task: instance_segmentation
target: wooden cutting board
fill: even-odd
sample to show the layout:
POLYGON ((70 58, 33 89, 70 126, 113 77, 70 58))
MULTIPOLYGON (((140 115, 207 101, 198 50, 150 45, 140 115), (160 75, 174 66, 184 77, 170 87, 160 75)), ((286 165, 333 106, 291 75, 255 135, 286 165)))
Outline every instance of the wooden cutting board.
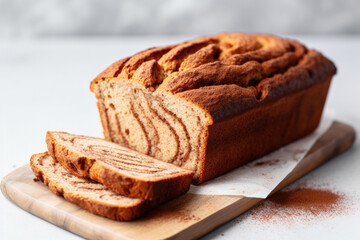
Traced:
MULTIPOLYGON (((190 239, 197 238, 241 214, 259 203, 262 199, 237 196, 197 195, 188 193, 159 207, 142 218, 131 222, 117 222, 91 214, 77 206, 68 202, 61 197, 56 196, 42 183, 33 181, 34 176, 28 164, 8 174, 2 181, 1 190, 8 199, 25 210, 62 228, 89 239, 190 239)), ((353 128, 343 123, 334 122, 327 132, 316 142, 305 158, 279 185, 273 192, 277 191, 319 166, 326 161, 348 149, 355 140, 355 132, 353 128)))

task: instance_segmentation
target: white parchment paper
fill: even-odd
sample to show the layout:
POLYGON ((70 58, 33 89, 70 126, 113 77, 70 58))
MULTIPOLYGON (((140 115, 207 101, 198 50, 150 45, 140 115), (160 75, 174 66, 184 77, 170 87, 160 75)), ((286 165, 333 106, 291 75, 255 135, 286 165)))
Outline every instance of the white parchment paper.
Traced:
POLYGON ((318 128, 311 134, 297 141, 287 145, 278 150, 245 165, 241 167, 214 179, 206 182, 198 186, 192 185, 189 192, 195 194, 218 195, 239 195, 249 197, 266 198, 272 191, 301 161, 319 137, 323 135, 331 125, 333 121, 334 112, 327 111, 323 116, 318 128))

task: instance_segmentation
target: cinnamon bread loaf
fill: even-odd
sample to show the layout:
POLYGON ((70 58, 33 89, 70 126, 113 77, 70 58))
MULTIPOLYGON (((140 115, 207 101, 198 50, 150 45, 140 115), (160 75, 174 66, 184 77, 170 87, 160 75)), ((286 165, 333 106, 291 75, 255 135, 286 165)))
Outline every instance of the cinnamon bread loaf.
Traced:
POLYGON ((156 203, 164 202, 188 191, 192 180, 193 172, 156 159, 102 139, 77 135, 61 132, 47 132, 46 141, 50 155, 59 162, 65 168, 78 177, 86 178, 90 178, 105 185, 109 189, 124 196, 133 197, 142 199, 151 200, 156 203))
POLYGON ((33 155, 31 158, 30 163, 32 169, 36 177, 46 185, 57 195, 62 196, 68 201, 78 205, 94 214, 109 218, 115 220, 131 220, 140 216, 146 212, 151 206, 150 202, 140 199, 125 197, 115 193, 113 191, 109 190, 101 184, 88 179, 85 179, 77 177, 66 170, 46 152, 33 155))
POLYGON ((235 33, 201 38, 175 45, 152 48, 115 62, 94 79, 90 87, 96 96, 105 138, 161 160, 195 171, 193 182, 199 183, 217 176, 270 152, 310 133, 318 126, 332 76, 337 72, 334 64, 317 51, 308 49, 298 42, 269 35, 261 35, 235 33))

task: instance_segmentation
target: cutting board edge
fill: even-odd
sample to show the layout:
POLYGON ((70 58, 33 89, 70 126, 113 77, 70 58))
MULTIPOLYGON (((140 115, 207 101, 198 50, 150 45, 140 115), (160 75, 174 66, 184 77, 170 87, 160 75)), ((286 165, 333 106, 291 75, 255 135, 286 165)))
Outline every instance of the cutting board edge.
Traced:
MULTIPOLYGON (((59 217, 55 218, 47 217, 45 213, 49 211, 49 208, 52 209, 54 215, 57 214, 61 216, 60 219, 66 219, 66 215, 66 212, 62 211, 57 208, 47 204, 47 207, 43 206, 35 199, 29 195, 21 191, 19 191, 5 181, 14 173, 26 168, 31 169, 30 164, 26 164, 12 171, 3 178, 1 182, 1 191, 4 196, 12 203, 18 207, 31 214, 54 225, 79 236, 84 237, 91 240, 94 236, 94 232, 82 231, 81 230, 91 227, 88 222, 83 222, 81 217, 73 216, 81 221, 77 222, 81 227, 73 228, 71 222, 66 223, 66 220, 64 224, 59 223, 57 220, 59 217), (28 200, 29 196, 34 200, 30 208, 25 207, 28 200), (35 211, 35 209, 42 209, 45 211, 35 211), (11 196, 17 194, 17 199, 11 196)), ((119 239, 128 240, 132 239, 126 236, 120 235, 107 229, 103 227, 102 229, 104 232, 100 232, 98 236, 104 237, 105 234, 107 239, 111 240, 119 239)), ((99 225, 94 224, 98 229, 99 225)))

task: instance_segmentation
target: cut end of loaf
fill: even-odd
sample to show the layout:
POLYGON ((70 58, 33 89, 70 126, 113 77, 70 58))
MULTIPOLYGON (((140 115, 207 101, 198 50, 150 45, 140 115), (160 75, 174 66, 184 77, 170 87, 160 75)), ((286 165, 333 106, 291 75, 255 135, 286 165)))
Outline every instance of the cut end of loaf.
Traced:
POLYGON ((207 127, 211 122, 211 118, 199 107, 171 94, 166 93, 152 92, 137 85, 116 80, 101 81, 93 87, 98 99, 98 104, 106 139, 120 144, 163 161, 191 170, 195 172, 194 178, 196 180, 200 162, 199 159, 204 157, 207 132, 207 127))

